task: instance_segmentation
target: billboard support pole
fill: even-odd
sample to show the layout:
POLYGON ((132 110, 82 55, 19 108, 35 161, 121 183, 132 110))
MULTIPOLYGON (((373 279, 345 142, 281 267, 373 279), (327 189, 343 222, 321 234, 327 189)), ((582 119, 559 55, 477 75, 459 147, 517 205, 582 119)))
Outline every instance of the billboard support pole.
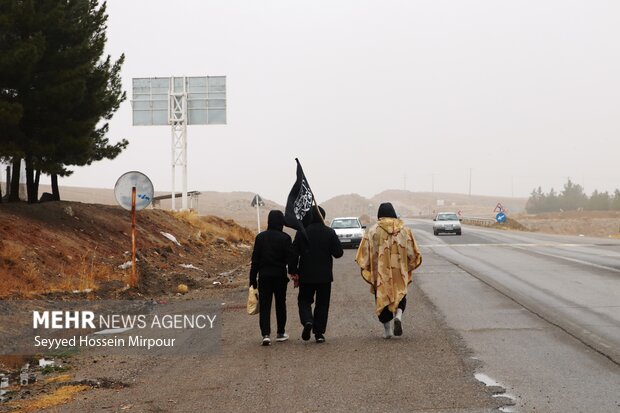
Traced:
POLYGON ((181 210, 188 210, 187 185, 187 99, 186 80, 183 76, 182 86, 182 90, 175 90, 174 83, 175 78, 171 77, 170 83, 169 104, 169 117, 172 130, 172 195, 171 193, 172 210, 176 210, 175 199, 176 167, 180 166, 182 177, 181 183, 182 203, 181 210))

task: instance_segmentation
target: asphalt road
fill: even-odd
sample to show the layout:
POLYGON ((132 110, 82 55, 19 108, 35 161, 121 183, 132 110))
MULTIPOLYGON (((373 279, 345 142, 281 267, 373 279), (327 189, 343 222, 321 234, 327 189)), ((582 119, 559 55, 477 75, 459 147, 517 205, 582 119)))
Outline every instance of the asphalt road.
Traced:
POLYGON ((425 264, 416 277, 417 283, 445 316, 449 326, 459 332, 482 365, 478 372, 506 387, 516 401, 516 405, 503 411, 534 412, 620 412, 620 313, 620 242, 616 240, 546 235, 485 229, 465 226, 462 236, 433 236, 431 221, 416 220, 410 222, 425 258, 425 264))
MULTIPOLYGON (((60 412, 106 411, 111 412, 215 412, 280 411, 303 412, 491 412, 500 407, 503 412, 620 412, 620 369, 618 365, 620 314, 620 242, 612 240, 551 236, 465 227, 462 236, 432 236, 431 221, 410 221, 423 253, 423 265, 416 271, 404 322, 404 337, 387 341, 381 338, 382 327, 373 314, 373 300, 353 261, 355 250, 347 250, 344 257, 336 261, 327 343, 301 342, 296 303, 296 290, 289 288, 288 301, 290 341, 261 347, 257 317, 245 314, 245 291, 224 291, 216 297, 223 302, 221 351, 211 354, 124 356, 98 351, 81 353, 72 363, 76 380, 106 378, 112 382, 129 384, 127 388, 97 389, 82 393, 72 402, 52 410, 60 412), (503 387, 514 403, 490 395, 503 387), (473 377, 494 385, 487 388, 473 377)), ((201 299, 212 296, 197 289, 183 299, 201 299)))
MULTIPOLYGON (((335 262, 335 273, 326 343, 302 342, 296 302, 297 290, 289 287, 287 303, 289 341, 262 348, 257 316, 248 316, 245 311, 246 291, 228 291, 217 297, 224 303, 221 352, 209 355, 161 356, 112 356, 103 351, 80 354, 73 362, 76 380, 104 377, 114 382, 127 383, 130 387, 119 389, 96 389, 79 395, 75 401, 54 410, 60 412, 106 411, 115 412, 433 412, 475 413, 495 411, 510 400, 492 398, 492 391, 474 378, 475 369, 480 363, 470 357, 469 351, 455 332, 446 327, 443 317, 419 288, 412 288, 403 321, 404 334, 401 338, 388 340, 382 338, 383 327, 374 314, 374 300, 354 261, 355 250, 345 250, 345 256, 335 262)), ((187 298, 200 298, 201 291, 196 291, 187 298)))

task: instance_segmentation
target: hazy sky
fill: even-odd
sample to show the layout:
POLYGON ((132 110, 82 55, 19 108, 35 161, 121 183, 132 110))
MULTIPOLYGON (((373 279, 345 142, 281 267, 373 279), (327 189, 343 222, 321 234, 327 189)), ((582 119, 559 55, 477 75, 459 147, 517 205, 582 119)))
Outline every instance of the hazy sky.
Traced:
POLYGON ((405 188, 415 191, 431 191, 433 173, 435 191, 467 193, 470 167, 474 194, 527 196, 534 186, 559 189, 569 176, 587 190, 620 188, 620 45, 620 3, 616 0, 518 0, 338 1, 142 0, 109 0, 108 52, 115 58, 127 54, 122 76, 129 97, 112 120, 109 139, 128 138, 130 147, 114 161, 103 161, 77 171, 61 185, 111 187, 122 173, 136 168, 150 176, 157 190, 170 190, 171 128, 131 126, 131 81, 132 77, 226 75, 228 83, 228 126, 189 126, 189 190, 249 190, 283 203, 295 177, 294 157, 299 157, 318 201, 352 191, 368 197, 386 189, 405 188))

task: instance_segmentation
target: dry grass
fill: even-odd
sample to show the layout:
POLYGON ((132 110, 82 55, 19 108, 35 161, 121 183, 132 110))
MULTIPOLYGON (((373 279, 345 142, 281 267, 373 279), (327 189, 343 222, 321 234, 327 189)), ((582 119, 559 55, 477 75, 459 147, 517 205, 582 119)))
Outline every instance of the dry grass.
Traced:
POLYGON ((63 266, 59 271, 61 281, 49 287, 49 291, 83 291, 89 289, 96 290, 100 281, 107 281, 118 278, 118 274, 115 274, 114 269, 108 265, 98 262, 96 251, 91 254, 87 253, 82 255, 70 266, 63 266))
POLYGON ((39 269, 36 262, 26 254, 26 250, 23 246, 6 241, 0 243, 0 284, 0 298, 15 295, 25 297, 44 292, 61 292, 78 290, 83 291, 87 289, 97 290, 98 282, 114 279, 119 277, 109 265, 98 262, 96 252, 83 254, 69 265, 62 265, 58 270, 58 281, 43 283, 39 269))
POLYGON ((84 385, 68 385, 66 386, 62 386, 51 393, 43 395, 43 396, 26 401, 16 401, 7 403, 8 406, 18 408, 20 412, 32 412, 57 406, 68 403, 70 401, 79 393, 89 389, 89 387, 84 385))
POLYGON ((27 260, 25 247, 8 241, 0 241, 0 278, 2 282, 0 285, 0 298, 7 296, 12 293, 26 294, 32 291, 43 289, 38 270, 35 264, 27 260))
POLYGON ((45 384, 56 383, 64 383, 68 382, 72 380, 72 375, 67 373, 63 374, 61 374, 57 376, 46 378, 44 382, 45 384))
POLYGON ((254 233, 247 228, 240 226, 232 220, 227 220, 213 216, 201 216, 193 211, 183 211, 179 212, 170 212, 174 217, 189 224, 199 230, 195 237, 198 242, 208 243, 211 239, 218 238, 222 238, 231 243, 251 243, 254 239, 254 233))
POLYGON ((32 357, 23 355, 2 355, 0 358, 0 367, 11 370, 18 370, 25 364, 30 361, 32 357))
POLYGON ((568 211, 564 212, 547 213, 535 215, 522 214, 517 216, 520 222, 530 231, 535 231, 547 233, 569 235, 583 235, 588 236, 612 238, 620 236, 620 212, 610 211, 568 211))
POLYGON ((529 229, 523 225, 518 221, 515 219, 511 218, 507 218, 505 222, 501 224, 495 222, 492 227, 496 229, 526 231, 529 229))
POLYGON ((15 244, 9 241, 0 241, 0 265, 6 268, 11 268, 19 265, 24 255, 25 248, 23 246, 15 244))

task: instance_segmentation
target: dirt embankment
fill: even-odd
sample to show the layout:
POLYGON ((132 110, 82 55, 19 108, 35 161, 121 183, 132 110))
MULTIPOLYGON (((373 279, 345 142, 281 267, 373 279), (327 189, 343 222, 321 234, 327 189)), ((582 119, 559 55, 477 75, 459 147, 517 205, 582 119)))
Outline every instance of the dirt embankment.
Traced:
POLYGON ((513 217, 526 228, 524 230, 565 235, 584 235, 586 236, 620 238, 620 212, 606 211, 567 211, 563 212, 547 213, 534 215, 518 214, 513 217))
MULTIPOLYGON (((55 202, 40 204, 0 204, 0 298, 55 296, 85 291, 103 298, 118 297, 119 291, 127 294, 126 286, 131 267, 129 263, 131 259, 131 214, 119 207, 71 202, 55 202)), ((137 245, 139 288, 132 292, 147 295, 171 293, 179 283, 186 283, 190 288, 200 285, 208 286, 229 284, 234 281, 230 270, 248 263, 254 233, 232 221, 213 217, 202 217, 188 213, 173 213, 161 210, 145 210, 137 213, 137 245)))
MULTIPOLYGON (((224 290, 246 285, 248 267, 255 233, 233 221, 211 216, 203 217, 191 212, 176 213, 160 210, 144 210, 137 214, 137 268, 139 279, 138 288, 129 288, 127 284, 131 270, 131 224, 130 213, 118 207, 74 202, 54 202, 41 204, 0 204, 0 299, 50 299, 55 300, 88 299, 166 299, 179 294, 179 283, 188 286, 189 295, 177 299, 191 299, 197 292, 202 297, 216 296, 224 290)), ((20 368, 27 363, 35 367, 39 359, 33 355, 15 356, 0 356, 0 375, 10 378, 11 386, 0 392, 0 411, 33 411, 65 403, 86 389, 125 387, 124 383, 109 383, 97 381, 75 382, 73 371, 84 367, 68 353, 57 356, 63 367, 42 368, 32 367, 28 371, 39 378, 36 384, 23 387, 17 386, 20 368)))
POLYGON ((568 211, 538 214, 519 214, 509 215, 506 221, 501 224, 495 222, 494 218, 488 216, 484 219, 464 219, 464 223, 472 225, 490 227, 498 229, 537 232, 561 235, 580 235, 593 237, 620 238, 620 212, 610 211, 568 211))

